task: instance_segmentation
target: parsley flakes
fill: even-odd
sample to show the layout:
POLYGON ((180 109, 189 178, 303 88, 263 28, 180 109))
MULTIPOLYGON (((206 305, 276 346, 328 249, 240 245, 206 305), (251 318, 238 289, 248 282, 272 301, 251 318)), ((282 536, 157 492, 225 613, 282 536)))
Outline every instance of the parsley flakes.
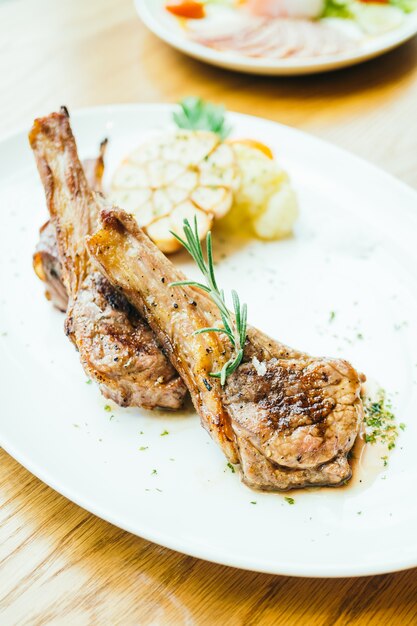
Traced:
MULTIPOLYGON (((392 406, 391 401, 387 398, 385 390, 379 389, 376 399, 368 398, 364 400, 364 413, 365 435, 365 442, 373 444, 378 442, 386 445, 389 451, 395 448, 398 431, 397 425, 395 422, 395 416, 392 411, 392 406)), ((405 424, 400 424, 401 431, 405 429, 405 424)), ((384 461, 386 460, 383 456, 384 461)))

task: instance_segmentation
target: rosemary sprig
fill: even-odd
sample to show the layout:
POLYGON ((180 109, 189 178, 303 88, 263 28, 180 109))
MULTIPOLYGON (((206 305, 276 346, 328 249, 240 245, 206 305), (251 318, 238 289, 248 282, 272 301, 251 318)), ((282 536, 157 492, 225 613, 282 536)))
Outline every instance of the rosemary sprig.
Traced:
POLYGON ((247 320, 247 304, 241 305, 237 292, 233 290, 232 296, 234 315, 228 309, 225 302, 224 291, 219 289, 215 278, 212 248, 211 232, 208 232, 206 240, 206 248, 207 262, 204 257, 198 231, 197 217, 194 217, 194 230, 187 219, 184 220, 183 225, 185 240, 180 237, 175 233, 171 231, 174 236, 189 253, 196 263, 204 277, 206 284, 190 280, 173 282, 169 286, 179 286, 190 285, 200 288, 208 294, 219 310, 222 322, 224 328, 210 327, 197 330, 193 334, 199 334, 209 332, 218 332, 226 335, 233 346, 233 353, 231 357, 223 366, 220 372, 211 372, 210 376, 220 378, 221 386, 225 384, 226 378, 235 371, 242 361, 246 338, 247 320))

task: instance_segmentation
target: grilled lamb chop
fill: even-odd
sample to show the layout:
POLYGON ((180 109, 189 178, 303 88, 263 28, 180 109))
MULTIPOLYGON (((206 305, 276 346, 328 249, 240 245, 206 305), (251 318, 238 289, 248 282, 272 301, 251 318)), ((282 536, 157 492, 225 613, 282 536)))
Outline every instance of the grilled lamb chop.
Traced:
POLYGON ((116 293, 96 269, 86 250, 85 237, 95 231, 100 210, 104 205, 104 199, 91 191, 78 156, 75 142, 66 112, 61 112, 36 120, 29 136, 45 191, 50 217, 56 232, 59 258, 62 270, 62 280, 69 298, 69 302, 65 326, 66 332, 80 352, 81 362, 88 376, 97 381, 103 394, 123 406, 177 409, 182 405, 186 390, 176 371, 162 353, 150 328, 137 312, 121 295, 116 293))
POLYGON ((68 305, 68 295, 63 283, 61 263, 59 257, 55 227, 51 220, 48 220, 41 228, 39 232, 39 240, 33 258, 33 267, 37 276, 46 284, 45 294, 46 298, 60 311, 65 312, 68 305))
POLYGON ((217 442, 232 463, 240 462, 243 481, 251 487, 267 490, 281 490, 312 485, 339 485, 352 476, 347 456, 355 440, 363 417, 363 408, 360 398, 361 378, 349 363, 340 359, 315 358, 294 350, 268 337, 254 328, 248 328, 243 361, 222 387, 218 379, 210 378, 210 372, 219 370, 231 354, 226 336, 216 333, 193 334, 199 329, 213 325, 219 317, 216 307, 205 293, 188 286, 170 286, 171 282, 182 281, 184 277, 138 227, 135 221, 124 212, 116 209, 102 211, 103 229, 88 239, 88 248, 106 276, 146 318, 166 353, 186 384, 203 424, 217 442))
MULTIPOLYGON (((39 240, 33 258, 33 267, 38 277, 45 283, 47 288, 45 292, 46 298, 51 301, 56 308, 63 312, 66 311, 68 303, 68 295, 63 284, 61 262, 60 264, 55 226, 49 219, 40 229, 39 240)), ((102 179, 104 171, 104 156, 107 143, 107 138, 101 143, 98 157, 84 160, 83 165, 84 172, 88 183, 92 190, 102 192, 102 179)))

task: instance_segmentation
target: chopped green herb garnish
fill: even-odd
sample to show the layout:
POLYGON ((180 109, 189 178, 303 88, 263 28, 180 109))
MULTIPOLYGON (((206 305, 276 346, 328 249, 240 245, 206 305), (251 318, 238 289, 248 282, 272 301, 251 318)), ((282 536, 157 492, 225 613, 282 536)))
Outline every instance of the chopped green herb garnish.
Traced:
POLYGON ((107 404, 107 405, 104 406, 104 410, 108 412, 112 411, 111 410, 111 406, 107 404))
POLYGON ((246 340, 247 316, 247 304, 241 305, 237 292, 232 289, 232 297, 234 309, 234 316, 228 309, 225 302, 224 291, 219 289, 215 276, 214 270, 211 235, 210 230, 207 235, 206 242, 207 262, 204 257, 199 236, 197 218, 194 217, 194 231, 187 218, 183 221, 185 241, 172 231, 171 233, 184 247, 195 261, 204 277, 206 284, 190 280, 178 281, 170 284, 170 286, 177 286, 192 285, 206 292, 219 310, 223 328, 214 327, 198 329, 194 334, 213 332, 221 333, 227 336, 234 350, 232 355, 224 364, 220 372, 211 372, 210 376, 220 378, 221 386, 225 384, 226 378, 235 371, 242 361, 244 348, 246 340))
MULTIPOLYGON (((365 442, 373 444, 378 442, 386 445, 388 450, 395 448, 395 443, 398 436, 398 429, 395 420, 395 416, 392 411, 392 406, 391 401, 387 398, 385 390, 380 389, 375 399, 369 398, 365 399, 363 403, 364 406, 365 442)), ((400 428, 404 430, 400 423, 400 428)))
POLYGON ((231 126, 226 122, 225 115, 225 108, 205 101, 197 97, 190 96, 182 100, 179 104, 181 110, 173 113, 173 120, 179 128, 190 130, 205 130, 213 132, 219 135, 223 141, 231 132, 231 126))
POLYGON ((252 505, 256 505, 258 503, 256 501, 252 501, 250 502, 252 505))
POLYGON ((169 431, 165 430, 161 433, 160 437, 161 436, 165 436, 169 434, 169 431))
POLYGON ((235 469, 233 465, 229 462, 228 461, 227 466, 231 471, 233 473, 235 473, 235 469))
POLYGON ((402 423, 399 424, 399 428, 404 431, 406 427, 406 424, 402 422, 402 423))
POLYGON ((335 311, 331 311, 330 314, 329 318, 329 322, 331 322, 335 319, 336 315, 335 311))
POLYGON ((157 470, 155 469, 153 469, 151 473, 151 475, 156 475, 157 474, 157 470))
POLYGON ((295 502, 294 498, 290 497, 286 497, 284 498, 286 502, 290 505, 294 505, 295 503, 295 502))
POLYGON ((144 451, 148 449, 148 446, 143 446, 139 447, 140 452, 141 451, 144 451))
POLYGON ((89 385, 93 384, 92 383, 92 381, 93 380, 90 379, 86 380, 86 384, 89 385))

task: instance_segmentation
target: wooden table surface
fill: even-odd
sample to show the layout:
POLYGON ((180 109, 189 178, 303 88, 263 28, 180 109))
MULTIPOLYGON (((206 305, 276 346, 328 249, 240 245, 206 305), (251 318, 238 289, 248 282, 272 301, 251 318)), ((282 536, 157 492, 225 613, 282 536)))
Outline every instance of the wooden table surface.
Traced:
MULTIPOLYGON (((226 105, 229 109, 263 116, 306 130, 363 156, 417 188, 417 136, 415 118, 417 106, 417 38, 396 51, 364 65, 331 74, 301 78, 263 78, 231 73, 206 66, 175 52, 148 32, 136 17, 131 0, 0 0, 0 135, 29 124, 36 115, 45 114, 64 103, 70 107, 123 102, 173 102, 193 93, 226 105)), ((417 570, 367 578, 330 580, 300 579, 250 573, 205 562, 164 549, 118 529, 88 513, 51 490, 0 449, 0 625, 121 624, 125 625, 206 624, 248 625, 269 624, 323 626, 417 624, 417 570)))

